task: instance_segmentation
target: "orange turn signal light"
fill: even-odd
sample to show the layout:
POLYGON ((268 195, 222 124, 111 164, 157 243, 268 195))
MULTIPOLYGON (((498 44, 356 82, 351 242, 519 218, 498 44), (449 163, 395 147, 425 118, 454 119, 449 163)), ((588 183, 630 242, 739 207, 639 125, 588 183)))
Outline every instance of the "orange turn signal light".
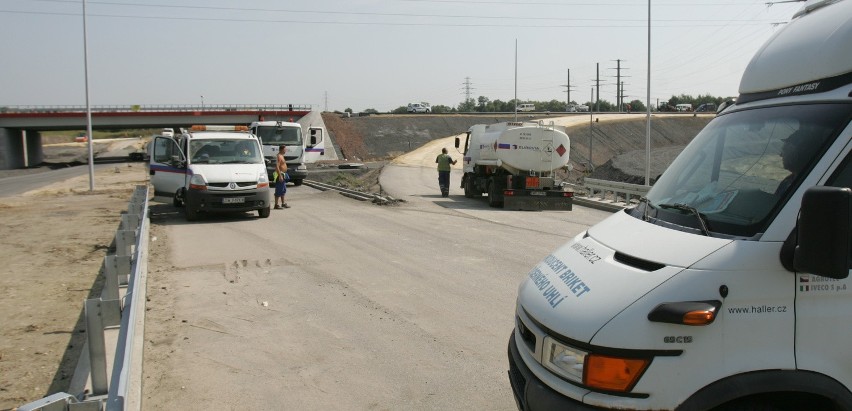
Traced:
POLYGON ((650 359, 637 359, 613 357, 592 354, 589 355, 584 368, 585 372, 584 381, 587 386, 603 390, 623 392, 627 392, 634 386, 650 363, 650 359))

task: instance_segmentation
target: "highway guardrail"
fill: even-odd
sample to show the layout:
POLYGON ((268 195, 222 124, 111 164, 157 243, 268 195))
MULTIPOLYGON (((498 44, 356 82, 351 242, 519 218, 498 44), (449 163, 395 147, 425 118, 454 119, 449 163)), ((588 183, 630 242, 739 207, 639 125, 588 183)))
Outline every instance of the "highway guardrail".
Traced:
POLYGON ((70 393, 60 392, 18 407, 18 411, 87 411, 139 409, 141 404, 142 338, 144 331, 144 318, 147 272, 149 227, 148 210, 148 186, 136 186, 126 212, 121 215, 121 221, 114 237, 115 252, 105 256, 102 271, 105 277, 104 287, 100 298, 86 300, 84 306, 87 340, 69 387, 70 393))

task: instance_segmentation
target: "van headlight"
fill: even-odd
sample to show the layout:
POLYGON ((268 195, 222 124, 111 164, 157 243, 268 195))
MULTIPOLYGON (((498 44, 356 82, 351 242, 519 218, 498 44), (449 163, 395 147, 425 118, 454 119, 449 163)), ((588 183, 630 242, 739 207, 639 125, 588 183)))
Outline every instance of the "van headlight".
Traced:
POLYGON ((262 188, 269 187, 270 183, 266 171, 262 172, 258 174, 258 179, 257 188, 262 188))
POLYGON ((576 382, 582 383, 585 359, 588 353, 584 351, 565 345, 549 337, 544 338, 543 363, 550 370, 563 378, 576 382))
POLYGON ((205 178, 200 174, 195 174, 190 178, 189 187, 190 189, 201 190, 207 190, 207 183, 205 178))
POLYGON ((634 387, 651 362, 651 358, 631 358, 601 355, 581 350, 559 342, 547 336, 544 340, 543 355, 543 365, 550 370, 565 379, 579 383, 587 387, 599 390, 622 392, 628 392, 634 387))

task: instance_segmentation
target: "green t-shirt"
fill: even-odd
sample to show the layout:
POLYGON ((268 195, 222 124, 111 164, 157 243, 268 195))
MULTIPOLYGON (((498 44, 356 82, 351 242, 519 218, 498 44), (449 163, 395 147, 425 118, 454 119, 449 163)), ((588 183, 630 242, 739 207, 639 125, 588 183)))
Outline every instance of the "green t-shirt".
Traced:
POLYGON ((438 165, 438 171, 451 171, 451 167, 452 159, 448 154, 442 154, 437 155, 436 162, 438 165))

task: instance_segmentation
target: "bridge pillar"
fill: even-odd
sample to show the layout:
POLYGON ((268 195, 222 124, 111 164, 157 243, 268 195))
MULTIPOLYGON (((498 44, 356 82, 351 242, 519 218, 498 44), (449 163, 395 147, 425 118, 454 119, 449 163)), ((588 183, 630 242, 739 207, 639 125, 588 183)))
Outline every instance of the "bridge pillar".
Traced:
POLYGON ((0 169, 7 170, 36 166, 40 164, 44 161, 44 154, 42 146, 42 141, 40 132, 34 131, 27 131, 24 138, 24 130, 18 129, 0 128, 0 169))

